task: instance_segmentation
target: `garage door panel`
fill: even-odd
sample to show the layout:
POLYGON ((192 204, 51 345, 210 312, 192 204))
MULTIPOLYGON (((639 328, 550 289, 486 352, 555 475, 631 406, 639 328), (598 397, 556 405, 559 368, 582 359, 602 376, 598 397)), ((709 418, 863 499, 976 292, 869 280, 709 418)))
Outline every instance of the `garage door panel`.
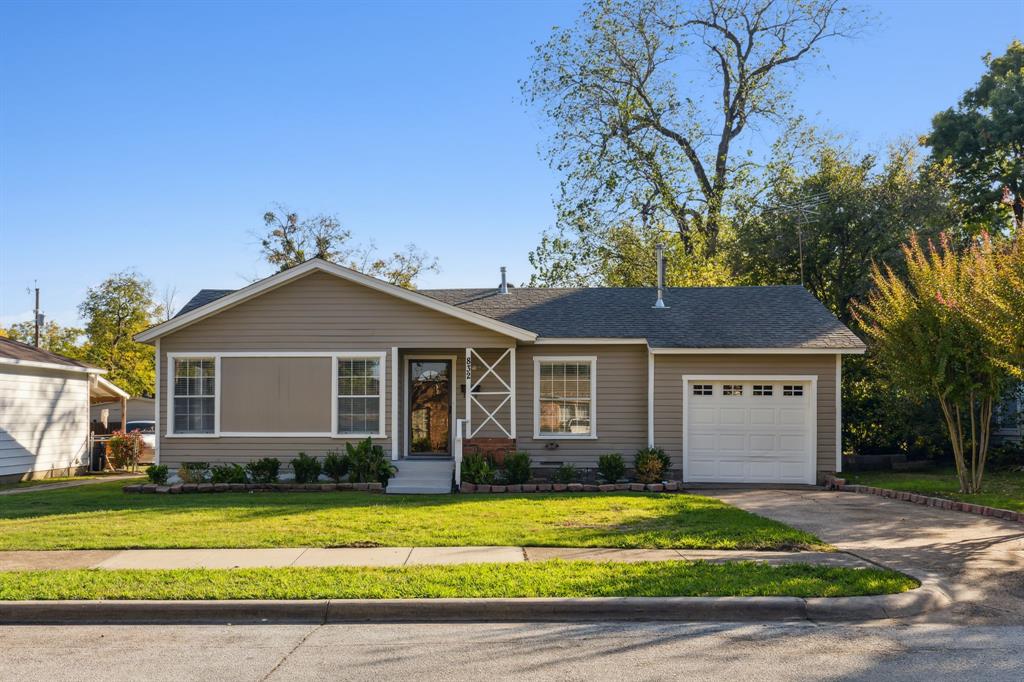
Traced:
POLYGON ((813 460, 811 392, 807 382, 785 382, 803 386, 802 396, 783 396, 782 383, 743 380, 743 395, 724 395, 723 383, 733 386, 742 383, 735 379, 724 381, 696 379, 692 382, 714 387, 711 395, 689 395, 687 401, 686 480, 696 482, 813 483, 814 471, 813 460), (754 396, 754 384, 761 386, 774 386, 770 396, 763 388, 754 396))

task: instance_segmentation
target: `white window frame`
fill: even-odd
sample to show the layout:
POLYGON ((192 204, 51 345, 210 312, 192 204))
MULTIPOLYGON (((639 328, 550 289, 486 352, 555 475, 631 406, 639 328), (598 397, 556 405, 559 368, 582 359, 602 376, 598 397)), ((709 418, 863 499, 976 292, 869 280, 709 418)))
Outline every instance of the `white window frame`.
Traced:
POLYGON ((220 428, 221 370, 221 356, 215 353, 167 353, 166 415, 166 437, 181 438, 220 438, 220 428), (175 369, 177 360, 213 360, 215 376, 214 397, 214 429, 212 433, 178 433, 174 431, 174 403, 175 369))
POLYGON ((357 352, 353 351, 333 354, 331 363, 332 371, 332 384, 331 437, 337 439, 345 439, 386 438, 386 426, 385 422, 387 351, 371 351, 357 352), (346 433, 342 434, 338 432, 338 402, 341 397, 352 397, 350 396, 341 396, 339 392, 339 385, 338 368, 340 360, 355 360, 369 358, 377 359, 380 367, 379 384, 379 429, 375 432, 346 433))
POLYGON ((594 440, 598 438, 597 423, 597 356, 560 355, 562 356, 534 356, 534 379, 533 383, 534 403, 533 415, 534 427, 534 439, 546 441, 559 440, 594 440), (542 433, 540 429, 540 366, 545 363, 571 363, 576 364, 589 363, 591 380, 590 403, 590 433, 586 434, 558 433, 542 433))
POLYGON ((167 352, 165 400, 166 427, 162 437, 173 439, 198 438, 212 439, 226 437, 267 438, 324 438, 351 440, 369 437, 387 440, 385 410, 387 405, 385 376, 387 365, 387 351, 215 351, 211 352, 167 352), (288 432, 278 431, 256 432, 226 432, 221 430, 221 396, 222 358, 278 358, 282 357, 331 358, 332 376, 330 383, 329 402, 331 413, 331 430, 327 432, 288 432), (381 420, 380 429, 377 433, 357 434, 337 434, 337 401, 338 397, 337 358, 360 358, 379 357, 381 364, 381 420), (215 359, 215 428, 213 433, 174 433, 173 428, 173 402, 174 368, 176 359, 215 359))

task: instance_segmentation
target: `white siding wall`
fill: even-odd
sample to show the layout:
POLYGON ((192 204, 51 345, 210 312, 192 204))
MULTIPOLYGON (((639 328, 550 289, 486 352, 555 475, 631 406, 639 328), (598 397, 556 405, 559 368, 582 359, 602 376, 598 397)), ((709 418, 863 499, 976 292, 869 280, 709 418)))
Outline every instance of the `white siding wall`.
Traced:
POLYGON ((36 368, 28 368, 0 365, 0 477, 85 465, 89 426, 88 381, 86 374, 36 368))

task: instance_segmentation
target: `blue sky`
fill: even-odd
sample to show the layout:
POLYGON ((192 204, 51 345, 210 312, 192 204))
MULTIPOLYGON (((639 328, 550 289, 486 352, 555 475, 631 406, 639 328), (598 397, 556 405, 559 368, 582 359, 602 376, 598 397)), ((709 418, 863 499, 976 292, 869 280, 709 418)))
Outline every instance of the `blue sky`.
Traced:
MULTIPOLYGON (((86 3, 0 3, 0 324, 30 319, 31 297, 25 290, 38 280, 48 318, 72 325, 85 289, 120 269, 136 268, 162 289, 176 286, 179 306, 201 287, 235 288, 272 270, 261 261, 255 237, 264 211, 280 201, 303 213, 335 212, 358 239, 389 250, 413 241, 439 258, 442 272, 423 278, 421 286, 478 286, 496 283, 499 265, 507 265, 514 283, 529 278, 528 252, 551 222, 558 178, 537 154, 544 137, 537 115, 522 106, 517 81, 527 74, 532 42, 545 40, 552 26, 570 24, 579 10, 575 3, 86 3)), ((811 70, 795 95, 797 108, 818 125, 841 132, 867 150, 878 150, 895 138, 924 133, 933 114, 951 105, 980 76, 985 51, 1002 52, 1024 25, 1024 0, 873 3, 882 22, 862 39, 828 46, 828 67, 811 70)))

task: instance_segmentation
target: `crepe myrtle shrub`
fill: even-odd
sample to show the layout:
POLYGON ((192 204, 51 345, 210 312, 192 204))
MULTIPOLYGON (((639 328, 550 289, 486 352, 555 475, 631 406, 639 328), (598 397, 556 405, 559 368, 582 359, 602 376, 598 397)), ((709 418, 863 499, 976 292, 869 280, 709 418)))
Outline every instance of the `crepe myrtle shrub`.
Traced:
POLYGON ((226 464, 215 465, 211 467, 210 473, 211 477, 210 479, 212 483, 246 483, 246 474, 245 470, 241 465, 232 463, 224 463, 226 464))
POLYGON ((108 463, 115 469, 130 469, 136 472, 143 445, 143 439, 139 430, 128 432, 116 431, 112 434, 106 444, 106 454, 108 463))
POLYGON ((185 483, 203 483, 208 481, 210 477, 210 465, 206 462, 183 462, 178 470, 178 477, 185 483))
POLYGON ((161 465, 153 464, 148 467, 145 472, 151 484, 166 485, 169 475, 169 470, 167 465, 161 465))
POLYGON ((641 483, 655 483, 661 481, 664 470, 664 460, 654 448, 645 448, 636 453, 634 461, 634 465, 636 480, 641 483))
POLYGON ((277 458, 268 457, 252 461, 245 465, 245 469, 250 479, 254 483, 265 484, 277 482, 279 478, 280 462, 277 458))
MULTIPOLYGON (((989 297, 1002 280, 1011 276, 1012 258, 1001 267, 999 253, 986 238, 963 253, 955 249, 945 233, 938 244, 929 241, 926 246, 915 238, 902 248, 907 269, 905 278, 898 276, 889 266, 872 268, 873 289, 864 301, 853 304, 855 317, 870 339, 876 357, 893 382, 912 399, 934 398, 938 400, 953 451, 960 492, 968 494, 981 492, 996 401, 1004 395, 1009 368, 1020 363, 990 336, 989 325, 998 324, 1001 317, 991 309, 1023 300, 1019 293, 1005 300, 989 297), (989 271, 1004 267, 1001 274, 989 271)), ((1012 324, 1005 331, 1012 334, 1012 324)))
POLYGON ((612 484, 616 483, 624 478, 625 472, 625 463, 620 453, 611 453, 600 456, 598 462, 598 472, 600 477, 604 482, 612 484))
POLYGON ((506 456, 504 460, 504 466, 508 476, 508 480, 509 484, 516 485, 526 483, 530 480, 531 474, 531 460, 527 452, 517 451, 506 456))
POLYGON ((299 452, 297 458, 291 460, 290 464, 293 470, 296 483, 313 483, 317 481, 321 474, 322 470, 322 465, 316 457, 310 457, 303 452, 299 452))
POLYGON ((351 461, 347 453, 341 453, 335 450, 327 452, 324 458, 323 465, 323 471, 326 476, 336 483, 340 482, 349 473, 351 461))
POLYGON ((346 453, 350 461, 349 481, 356 483, 379 482, 386 487, 388 480, 398 472, 397 468, 392 465, 381 446, 373 444, 372 439, 368 437, 356 444, 346 443, 346 453))
POLYGON ((556 469, 553 478, 554 482, 564 484, 572 483, 576 481, 578 477, 578 473, 575 466, 570 463, 564 463, 556 469))
POLYGON ((489 484, 493 482, 495 473, 488 458, 484 455, 480 453, 469 453, 464 456, 461 468, 461 481, 474 484, 489 484))

